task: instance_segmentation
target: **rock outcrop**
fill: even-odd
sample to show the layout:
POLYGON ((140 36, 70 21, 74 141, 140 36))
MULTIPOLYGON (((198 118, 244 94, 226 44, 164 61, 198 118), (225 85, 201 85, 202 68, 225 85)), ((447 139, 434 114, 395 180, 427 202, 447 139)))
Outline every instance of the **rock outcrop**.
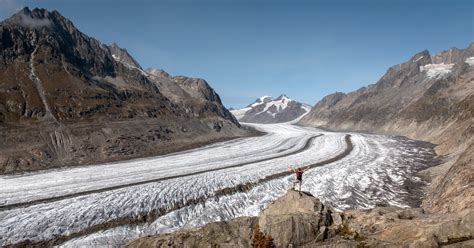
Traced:
POLYGON ((143 237, 129 243, 124 247, 257 247, 256 244, 266 244, 261 247, 406 247, 410 246, 419 247, 436 247, 450 245, 457 245, 457 247, 468 247, 473 244, 474 236, 474 209, 467 209, 456 213, 440 214, 425 214, 422 209, 380 208, 369 210, 352 210, 344 212, 337 212, 321 203, 318 199, 308 193, 289 190, 287 194, 273 202, 256 217, 242 217, 230 221, 211 223, 199 228, 188 230, 182 230, 174 233, 143 237))
POLYGON ((271 236, 276 247, 287 247, 291 245, 298 247, 314 241, 322 241, 335 234, 336 230, 333 225, 332 210, 322 204, 319 200, 308 193, 290 190, 286 195, 271 203, 258 217, 258 222, 260 230, 266 235, 271 236))
POLYGON ((289 98, 285 95, 281 95, 275 99, 269 96, 264 96, 259 98, 253 103, 242 109, 231 110, 232 113, 239 121, 251 123, 279 123, 293 121, 307 113, 308 113, 311 108, 309 105, 302 103, 296 101, 289 98))
POLYGON ((162 94, 163 94, 175 104, 182 107, 186 112, 196 116, 205 116, 218 114, 220 116, 232 122, 236 125, 240 127, 240 125, 233 115, 231 114, 229 110, 224 107, 219 96, 209 84, 205 80, 197 78, 192 78, 181 76, 172 77, 166 72, 160 69, 150 68, 146 70, 150 78, 157 84, 162 94))
POLYGON ((298 124, 317 127, 333 130, 358 131, 408 136, 413 139, 417 139, 437 144, 436 152, 445 158, 445 163, 441 166, 429 169, 421 174, 427 179, 432 181, 423 205, 426 211, 435 212, 448 212, 474 207, 474 185, 471 180, 474 176, 473 164, 474 148, 474 42, 469 47, 462 49, 453 48, 431 56, 428 51, 423 51, 415 55, 407 62, 391 67, 377 83, 346 94, 342 93, 335 93, 325 97, 314 106, 310 112, 298 124))
POLYGON ((105 45, 81 32, 71 22, 56 11, 25 8, 0 24, 0 140, 0 174, 120 160, 162 154, 193 147, 215 141, 248 135, 248 131, 241 128, 238 122, 222 104, 218 95, 204 80, 184 77, 171 77, 165 72, 159 74, 144 71, 135 59, 126 50, 115 45, 105 45))

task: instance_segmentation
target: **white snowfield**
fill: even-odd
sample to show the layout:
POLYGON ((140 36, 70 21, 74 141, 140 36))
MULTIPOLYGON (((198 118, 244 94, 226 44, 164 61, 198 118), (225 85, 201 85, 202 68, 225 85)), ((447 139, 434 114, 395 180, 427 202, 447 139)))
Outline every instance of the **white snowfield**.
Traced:
POLYGON ((470 57, 466 59, 465 62, 469 64, 470 66, 474 66, 474 57, 470 57))
MULTIPOLYGON (((86 233, 61 245, 70 247, 119 246, 135 237, 183 228, 199 226, 209 222, 247 215, 255 215, 271 201, 285 193, 291 183, 292 176, 284 176, 256 185, 247 192, 214 197, 216 191, 229 187, 258 180, 286 170, 288 166, 298 167, 323 161, 334 157, 346 150, 345 133, 325 132, 317 129, 300 127, 287 124, 252 125, 268 134, 263 136, 233 140, 170 155, 109 164, 0 177, 0 205, 23 203, 94 190, 97 192, 26 206, 0 210, 0 246, 15 244, 27 240, 34 242, 50 240, 80 232, 90 227, 104 225, 118 219, 138 219, 156 210, 162 210, 153 223, 138 223, 106 229, 93 233, 86 233), (153 182, 110 190, 99 191, 106 188, 157 179, 153 182), (192 204, 185 204, 199 198, 205 200, 192 204), (158 179, 178 176, 170 179, 158 179)), ((327 203, 341 210, 351 208, 369 208, 378 205, 390 205, 403 207, 415 205, 421 193, 408 186, 421 183, 414 172, 427 167, 434 154, 430 147, 404 138, 351 133, 351 140, 354 148, 350 154, 338 161, 305 172, 303 189, 309 191, 327 203)))
POLYGON ((246 112, 252 109, 251 107, 247 107, 245 108, 234 110, 229 111, 236 117, 234 118, 240 119, 245 116, 246 112))
POLYGON ((438 64, 429 64, 422 66, 420 66, 420 71, 422 72, 426 72, 427 77, 430 78, 438 78, 442 77, 447 74, 448 74, 452 71, 452 67, 455 65, 451 63, 446 64, 442 63, 438 64))

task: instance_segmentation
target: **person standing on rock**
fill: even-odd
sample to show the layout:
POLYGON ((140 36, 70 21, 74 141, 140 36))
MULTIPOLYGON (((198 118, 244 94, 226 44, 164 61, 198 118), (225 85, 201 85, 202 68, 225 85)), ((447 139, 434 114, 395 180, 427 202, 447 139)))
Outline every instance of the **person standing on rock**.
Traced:
POLYGON ((293 181, 293 189, 295 189, 295 186, 298 185, 299 187, 299 191, 301 191, 302 180, 302 176, 304 172, 306 172, 309 168, 309 166, 308 165, 304 171, 302 168, 298 168, 294 169, 290 166, 289 167, 289 171, 294 173, 295 175, 295 181, 293 181))

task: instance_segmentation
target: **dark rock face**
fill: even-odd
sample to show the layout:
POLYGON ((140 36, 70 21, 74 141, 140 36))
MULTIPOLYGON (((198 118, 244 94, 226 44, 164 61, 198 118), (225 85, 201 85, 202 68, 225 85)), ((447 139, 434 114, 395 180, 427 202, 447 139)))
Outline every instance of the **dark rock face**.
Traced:
POLYGON ((113 43, 109 48, 111 53, 115 60, 119 61, 124 64, 126 65, 140 69, 141 69, 141 67, 137 61, 130 55, 126 49, 123 49, 119 47, 116 43, 113 43))
POLYGON ((311 107, 309 105, 305 104, 292 100, 285 95, 281 95, 275 99, 269 96, 264 96, 258 99, 253 103, 249 105, 245 108, 231 111, 238 120, 243 122, 256 123, 280 123, 285 122, 292 121, 307 113, 311 107))
MULTIPOLYGON (((324 98, 314 106, 310 113, 301 120, 300 124, 316 126, 339 130, 353 130, 375 132, 377 131, 396 134, 408 134, 402 124, 414 122, 419 123, 429 120, 441 125, 455 119, 459 116, 468 115, 472 116, 472 109, 466 108, 453 108, 458 104, 468 99, 473 94, 472 83, 473 66, 469 66, 465 61, 470 57, 474 57, 474 44, 465 49, 453 49, 437 54, 432 61, 429 51, 423 51, 415 55, 407 62, 389 68, 385 75, 376 83, 347 94, 341 93, 335 93, 324 98), (422 67, 438 63, 451 62, 455 63, 449 73, 432 77, 422 67), (449 93, 453 91, 461 91, 468 90, 460 94, 449 93)), ((414 134, 416 128, 411 128, 414 134)))
POLYGON ((142 70, 137 61, 125 50, 115 44, 108 46, 78 31, 71 22, 56 11, 25 8, 0 24, 0 135, 3 141, 0 145, 0 174, 61 166, 94 163, 160 154, 217 140, 244 135, 245 131, 240 129, 237 121, 222 104, 218 95, 204 80, 181 77, 175 80, 164 72, 158 78, 142 70), (164 85, 172 83, 178 92, 169 93, 164 85))
POLYGON ((90 75, 98 75, 102 76, 109 75, 114 72, 114 61, 110 53, 106 47, 96 40, 87 36, 76 29, 74 25, 57 11, 49 12, 44 9, 35 9, 31 11, 27 8, 24 9, 3 22, 1 26, 2 32, 2 52, 3 62, 13 62, 17 59, 28 60, 31 55, 36 48, 46 56, 45 61, 65 59, 69 63, 81 69, 82 73, 90 75))
POLYGON ((473 126, 474 112, 474 43, 463 49, 453 48, 431 56, 428 51, 423 51, 413 56, 409 61, 389 68, 386 73, 377 83, 346 94, 340 93, 335 93, 324 98, 314 106, 310 113, 301 120, 300 124, 334 130, 345 130, 371 132, 409 136, 410 138, 423 140, 438 144, 436 150, 438 154, 447 156, 450 160, 446 166, 453 168, 428 171, 429 176, 434 179, 425 202, 428 211, 456 211, 474 205, 474 199, 459 201, 466 192, 473 192, 473 186, 467 183, 465 175, 473 176, 474 171, 468 169, 460 163, 454 163, 462 153, 473 154, 474 130, 473 126), (441 182, 457 182, 452 187, 441 182), (443 196, 444 201, 438 201, 439 196, 443 196), (462 192, 455 187, 463 188, 462 192), (449 173, 445 174, 447 169, 449 173))

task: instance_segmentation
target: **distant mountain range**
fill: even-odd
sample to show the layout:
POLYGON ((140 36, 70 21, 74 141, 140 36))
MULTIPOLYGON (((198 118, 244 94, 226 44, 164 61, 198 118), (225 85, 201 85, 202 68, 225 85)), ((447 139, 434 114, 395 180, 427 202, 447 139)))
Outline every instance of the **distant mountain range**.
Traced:
POLYGON ((472 168, 474 157, 474 43, 471 43, 466 49, 453 48, 438 53, 433 56, 426 50, 416 54, 406 62, 390 67, 385 74, 377 83, 346 94, 338 92, 325 97, 314 106, 309 114, 302 118, 299 124, 334 130, 346 130, 401 135, 438 144, 436 148, 437 153, 447 157, 444 169, 435 169, 428 173, 435 179, 431 186, 431 190, 424 201, 424 206, 434 211, 445 211, 465 208, 474 205, 473 197, 465 197, 469 192, 474 193, 474 188, 463 190, 464 185, 474 176, 472 168))
POLYGON ((296 119, 307 113, 311 109, 310 105, 298 102, 289 98, 285 95, 281 95, 275 99, 270 96, 263 96, 259 98, 254 102, 243 109, 231 110, 231 112, 238 120, 242 122, 255 123, 278 123, 291 121, 296 119))
POLYGON ((187 148, 214 141, 245 135, 248 131, 241 129, 238 122, 222 104, 218 95, 205 80, 180 76, 174 77, 159 69, 143 70, 137 61, 124 49, 115 44, 105 45, 81 32, 71 22, 56 11, 25 8, 16 14, 0 23, 0 137, 0 174, 62 166, 94 163, 161 154, 187 148))

